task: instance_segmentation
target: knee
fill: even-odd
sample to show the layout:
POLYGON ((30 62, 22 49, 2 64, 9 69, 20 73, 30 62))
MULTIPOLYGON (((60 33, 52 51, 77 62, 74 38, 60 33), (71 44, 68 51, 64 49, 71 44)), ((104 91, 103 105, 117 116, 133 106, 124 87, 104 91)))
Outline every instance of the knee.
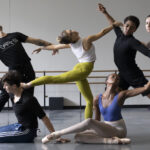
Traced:
POLYGON ((85 124, 86 126, 90 126, 90 125, 93 121, 93 119, 91 118, 89 118, 85 120, 85 124))
POLYGON ((92 100, 90 101, 86 101, 86 107, 91 108, 92 110, 93 106, 93 101, 92 100))
POLYGON ((78 133, 74 136, 74 138, 76 142, 80 142, 81 140, 81 135, 82 134, 78 133))

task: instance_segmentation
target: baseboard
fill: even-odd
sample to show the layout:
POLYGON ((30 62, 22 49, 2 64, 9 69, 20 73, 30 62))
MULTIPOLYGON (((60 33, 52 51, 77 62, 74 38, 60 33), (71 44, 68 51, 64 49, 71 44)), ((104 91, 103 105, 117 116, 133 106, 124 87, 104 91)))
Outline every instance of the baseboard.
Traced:
POLYGON ((150 105, 124 105, 123 108, 150 108, 150 105))
MULTIPOLYGON (((124 105, 123 108, 150 108, 150 105, 124 105)), ((85 109, 85 106, 64 106, 63 109, 85 109)), ((3 111, 4 110, 12 110, 12 107, 4 107, 3 111)), ((41 107, 46 110, 50 110, 49 107, 50 106, 47 106, 43 107, 45 106, 41 107)))

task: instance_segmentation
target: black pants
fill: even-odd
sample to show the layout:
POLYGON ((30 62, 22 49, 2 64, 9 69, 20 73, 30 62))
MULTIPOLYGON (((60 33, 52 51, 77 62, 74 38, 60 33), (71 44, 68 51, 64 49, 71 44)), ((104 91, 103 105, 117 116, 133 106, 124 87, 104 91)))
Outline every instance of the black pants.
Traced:
MULTIPOLYGON (((22 66, 22 69, 20 69, 17 70, 16 68, 16 72, 17 71, 21 74, 22 80, 22 82, 26 82, 25 83, 35 79, 35 73, 32 66, 30 62, 29 62, 22 66)), ((5 90, 4 88, 3 90, 3 86, 1 82, 0 83, 0 111, 1 111, 6 103, 7 101, 8 103, 9 98, 12 98, 12 95, 9 95, 5 90)), ((26 90, 27 91, 31 94, 33 95, 34 93, 34 87, 31 88, 26 90)))
MULTIPOLYGON (((138 70, 140 71, 138 71, 134 74, 128 75, 122 74, 124 73, 119 72, 120 81, 119 86, 122 90, 126 90, 131 86, 134 88, 142 87, 146 84, 147 84, 148 81, 145 77, 142 71, 138 70)), ((148 90, 142 93, 143 96, 148 96, 146 95, 150 94, 150 90, 148 90)))

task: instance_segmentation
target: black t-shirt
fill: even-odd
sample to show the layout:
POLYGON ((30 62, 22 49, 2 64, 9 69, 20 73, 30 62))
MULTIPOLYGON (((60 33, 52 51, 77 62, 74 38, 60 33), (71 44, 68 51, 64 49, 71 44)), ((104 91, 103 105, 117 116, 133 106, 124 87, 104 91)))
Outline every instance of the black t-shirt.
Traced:
POLYGON ((120 72, 123 76, 135 76, 135 74, 141 74, 141 70, 138 67, 135 61, 135 59, 137 51, 138 51, 149 57, 150 57, 150 50, 142 44, 141 43, 141 42, 136 39, 131 35, 129 36, 125 36, 121 30, 120 27, 115 27, 114 30, 116 34, 117 38, 114 45, 114 59, 115 63, 117 66, 120 72))
POLYGON ((18 123, 22 124, 23 126, 23 127, 32 129, 36 129, 38 126, 38 124, 37 117, 41 119, 46 115, 45 113, 38 102, 37 99, 27 92, 25 91, 23 91, 22 95, 18 102, 13 104, 13 108, 15 112, 16 118, 17 116, 18 123))
POLYGON ((1 38, 0 39, 0 60, 11 70, 20 70, 23 66, 25 63, 30 61, 30 59, 25 51, 24 47, 23 47, 21 42, 25 42, 27 38, 27 36, 21 33, 17 32, 13 33, 8 33, 5 37, 1 38))

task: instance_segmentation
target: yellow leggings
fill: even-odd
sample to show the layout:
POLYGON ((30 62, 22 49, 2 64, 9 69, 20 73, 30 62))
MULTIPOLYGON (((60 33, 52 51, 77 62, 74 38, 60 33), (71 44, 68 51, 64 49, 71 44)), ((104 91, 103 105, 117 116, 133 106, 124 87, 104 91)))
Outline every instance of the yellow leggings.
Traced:
POLYGON ((76 85, 77 85, 79 90, 83 96, 86 101, 85 115, 85 119, 90 118, 92 118, 93 110, 92 112, 93 104, 93 96, 88 82, 86 78, 91 72, 93 68, 94 64, 93 62, 86 62, 84 63, 78 63, 78 64, 74 66, 73 70, 63 73, 59 75, 53 76, 43 76, 32 81, 31 82, 32 86, 36 86, 44 84, 54 84, 61 83, 72 82, 76 81, 76 85))

